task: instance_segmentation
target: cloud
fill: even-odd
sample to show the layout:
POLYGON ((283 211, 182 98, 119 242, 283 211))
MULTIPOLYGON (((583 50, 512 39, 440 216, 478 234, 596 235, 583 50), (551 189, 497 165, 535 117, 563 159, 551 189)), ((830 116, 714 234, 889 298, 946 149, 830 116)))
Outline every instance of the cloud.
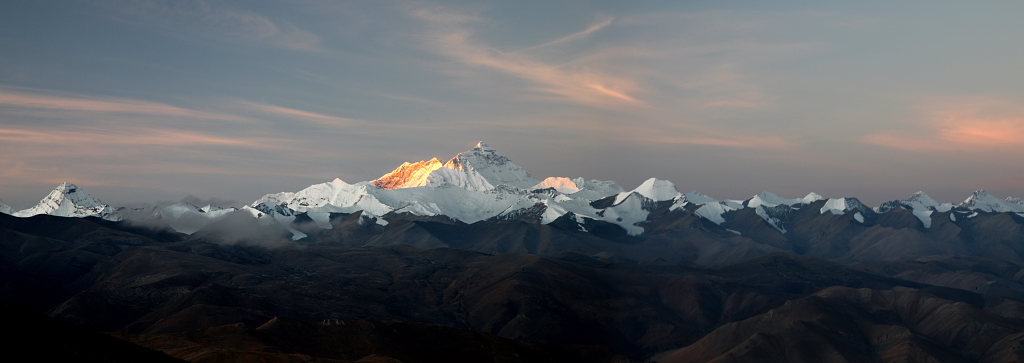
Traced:
POLYGON ((1006 148, 1010 150, 1024 150, 1024 108, 1017 103, 997 97, 988 98, 980 97, 933 98, 918 106, 921 118, 910 122, 911 129, 904 131, 891 130, 872 134, 863 137, 860 141, 869 144, 910 151, 989 151, 996 148, 1006 148))
POLYGON ((345 127, 365 125, 365 121, 350 118, 328 115, 302 110, 269 104, 246 101, 239 101, 240 106, 264 113, 279 116, 295 119, 295 118, 304 120, 327 126, 347 126, 345 127))
POLYGON ((171 129, 132 127, 119 127, 115 129, 54 129, 40 130, 5 128, 0 128, 0 141, 24 144, 44 144, 59 147, 73 148, 77 145, 91 145, 98 144, 110 146, 116 145, 133 146, 225 146, 261 148, 271 140, 265 139, 255 139, 219 136, 207 133, 171 129))
POLYGON ((532 51, 548 47, 565 43, 584 38, 612 24, 614 18, 610 17, 598 21, 581 31, 558 38, 551 41, 523 49, 523 51, 532 51))
POLYGON ((13 88, 0 86, 0 106, 34 110, 65 111, 162 116, 215 120, 231 120, 236 121, 244 119, 234 115, 206 112, 154 102, 119 98, 76 97, 49 95, 41 93, 19 91, 13 88))
POLYGON ((325 52, 320 37, 285 21, 276 20, 252 11, 228 7, 218 2, 214 3, 203 0, 152 1, 134 1, 111 1, 111 14, 120 20, 131 23, 156 28, 175 36, 186 35, 192 37, 199 37, 229 42, 258 44, 304 52, 325 52))
MULTIPOLYGON (((430 33, 427 37, 430 44, 428 50, 465 64, 494 70, 534 83, 534 91, 579 104, 600 107, 619 107, 624 105, 641 106, 645 104, 635 95, 642 92, 636 81, 623 77, 584 68, 568 69, 544 62, 521 53, 506 53, 485 45, 474 43, 473 32, 464 25, 478 18, 463 15, 450 11, 442 11, 430 8, 418 8, 411 12, 413 16, 427 22, 430 33)), ((607 26, 598 23, 581 32, 573 34, 554 44, 585 36, 607 26)))

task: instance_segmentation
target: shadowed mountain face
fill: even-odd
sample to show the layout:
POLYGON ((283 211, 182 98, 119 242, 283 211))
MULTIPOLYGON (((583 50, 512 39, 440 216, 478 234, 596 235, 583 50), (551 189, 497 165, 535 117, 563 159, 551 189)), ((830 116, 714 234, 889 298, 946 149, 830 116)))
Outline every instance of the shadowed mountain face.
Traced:
POLYGON ((922 293, 918 290, 899 288, 888 290, 854 289, 836 286, 825 289, 809 296, 790 301, 782 306, 750 318, 724 325, 687 347, 660 355, 655 359, 666 362, 748 362, 752 361, 805 362, 935 361, 940 362, 1018 362, 1024 359, 1024 335, 1021 331, 1022 305, 1019 301, 1001 301, 997 303, 973 305, 965 302, 949 300, 922 293))
MULTIPOLYGON (((312 222, 294 222, 292 227, 308 236, 303 240, 310 243, 367 246, 405 245, 420 248, 452 248, 489 253, 525 253, 552 256, 567 252, 589 255, 604 255, 644 262, 660 260, 708 266, 720 266, 767 254, 784 252, 848 263, 863 261, 897 261, 946 256, 969 257, 1004 261, 1019 265, 1024 263, 1024 218, 1006 213, 979 214, 973 218, 955 223, 945 218, 936 217, 930 228, 923 228, 920 221, 909 212, 898 208, 858 221, 852 216, 818 212, 823 201, 787 213, 785 219, 790 227, 783 235, 749 208, 730 212, 728 221, 719 226, 695 214, 690 210, 669 210, 670 202, 652 203, 642 236, 631 236, 618 226, 607 222, 588 220, 581 225, 568 215, 546 224, 536 222, 536 216, 544 209, 528 210, 511 218, 489 220, 468 224, 440 216, 426 217, 403 214, 389 215, 386 227, 366 221, 360 214, 331 214, 330 229, 325 229, 312 222)), ((288 232, 279 226, 265 226, 265 235, 284 236, 288 232)), ((214 226, 193 236, 205 236, 225 229, 214 226)))
POLYGON ((612 233, 590 239, 573 237, 571 229, 514 220, 467 225, 434 217, 393 221, 386 227, 363 222, 357 214, 336 214, 319 241, 257 246, 234 240, 227 245, 215 234, 186 235, 142 229, 104 220, 38 216, 30 218, 0 217, 1 299, 95 330, 117 332, 121 337, 180 358, 211 361, 265 359, 271 361, 399 359, 403 361, 480 360, 525 361, 612 361, 624 357, 638 361, 654 357, 684 361, 731 359, 738 361, 902 361, 928 358, 940 361, 1011 361, 1020 357, 1020 337, 1024 332, 1024 306, 1018 300, 1020 267, 1012 262, 989 263, 982 259, 868 261, 848 266, 816 258, 779 252, 782 248, 737 240, 735 234, 708 228, 701 219, 671 218, 674 222, 650 229, 664 239, 640 241, 612 233), (629 248, 684 252, 639 263, 622 257, 629 248), (739 261, 710 267, 678 262, 685 253, 739 261), (572 242, 589 253, 568 253, 549 246, 572 242), (426 250, 386 241, 400 239, 421 241, 426 250), (669 232, 689 229, 692 233, 670 241, 669 232), (481 254, 487 247, 516 254, 481 254), (816 346, 799 357, 792 352, 816 346))

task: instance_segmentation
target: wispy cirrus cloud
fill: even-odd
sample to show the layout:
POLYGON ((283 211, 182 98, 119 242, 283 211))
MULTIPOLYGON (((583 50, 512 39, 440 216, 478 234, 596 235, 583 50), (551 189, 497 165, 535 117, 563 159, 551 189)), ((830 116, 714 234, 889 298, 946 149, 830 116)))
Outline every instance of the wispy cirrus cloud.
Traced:
MULTIPOLYGON (((481 21, 478 17, 460 14, 453 11, 434 8, 417 8, 410 12, 414 17, 427 23, 429 45, 428 50, 449 58, 461 63, 498 71, 533 83, 533 91, 583 105, 602 107, 619 107, 624 105, 641 106, 646 104, 636 95, 642 92, 639 83, 631 79, 599 71, 582 68, 573 69, 548 63, 522 53, 502 52, 484 44, 478 44, 473 37, 474 32, 466 25, 481 21)), ((606 20, 607 24, 597 23, 580 32, 540 45, 545 47, 584 37, 611 24, 611 20, 606 20)))
POLYGON ((0 128, 0 140, 9 143, 47 145, 58 147, 73 148, 78 145, 135 146, 222 146, 258 148, 264 148, 272 144, 273 139, 267 138, 218 136, 210 133, 160 128, 126 127, 98 129, 75 128, 69 129, 56 129, 0 128))
POLYGON ((607 27, 612 24, 614 18, 610 17, 607 17, 596 22, 581 31, 560 37, 556 39, 540 44, 528 47, 521 51, 531 51, 566 43, 576 40, 585 38, 590 35, 607 27))
POLYGON ((326 52, 320 37, 289 22, 281 20, 276 20, 254 11, 230 7, 220 2, 211 2, 203 0, 186 0, 168 1, 134 0, 132 1, 114 1, 106 3, 112 9, 111 14, 123 21, 159 29, 171 35, 185 35, 229 42, 256 44, 305 52, 326 52))
POLYGON ((865 136, 860 140, 865 143, 909 151, 986 151, 996 148, 1009 148, 1009 150, 1024 150, 1024 108, 1017 103, 998 97, 947 97, 930 99, 917 107, 921 115, 920 119, 911 121, 909 130, 895 130, 876 133, 865 136))
POLYGON ((229 120, 236 121, 244 119, 235 115, 202 111, 155 102, 141 100, 107 97, 89 97, 76 95, 72 96, 48 94, 37 90, 28 91, 28 90, 0 86, 0 106, 19 109, 50 111, 64 111, 162 116, 217 120, 229 120))
POLYGON ((238 105, 245 108, 265 114, 292 119, 298 119, 319 124, 324 126, 335 127, 347 127, 365 125, 366 121, 350 118, 330 115, 265 103, 246 101, 239 101, 238 105))

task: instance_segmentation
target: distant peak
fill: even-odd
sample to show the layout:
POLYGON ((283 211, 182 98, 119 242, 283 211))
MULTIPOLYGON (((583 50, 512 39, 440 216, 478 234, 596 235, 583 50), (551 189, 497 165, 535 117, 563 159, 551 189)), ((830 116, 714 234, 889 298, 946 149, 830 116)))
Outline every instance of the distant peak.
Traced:
POLYGON ((821 195, 817 193, 813 192, 811 192, 802 198, 804 202, 809 204, 817 201, 826 199, 821 195))
POLYGON ((938 203, 926 193, 923 191, 918 191, 913 193, 911 197, 907 201, 918 201, 924 203, 928 205, 938 205, 938 203))
POLYGON ((633 192, 655 201, 671 200, 680 195, 673 183, 667 180, 654 178, 652 177, 641 183, 633 192))
POLYGON ((70 182, 65 181, 57 186, 36 205, 30 208, 15 213, 16 216, 23 217, 27 217, 40 214, 48 214, 57 216, 74 217, 97 216, 104 216, 110 213, 110 207, 93 197, 87 192, 76 185, 70 182))
POLYGON ((483 141, 479 141, 475 144, 474 149, 487 150, 494 150, 490 146, 483 141))
POLYGON ((579 185, 574 181, 565 177, 548 177, 543 180, 529 189, 540 189, 553 188, 560 193, 569 194, 574 193, 580 190, 579 185))

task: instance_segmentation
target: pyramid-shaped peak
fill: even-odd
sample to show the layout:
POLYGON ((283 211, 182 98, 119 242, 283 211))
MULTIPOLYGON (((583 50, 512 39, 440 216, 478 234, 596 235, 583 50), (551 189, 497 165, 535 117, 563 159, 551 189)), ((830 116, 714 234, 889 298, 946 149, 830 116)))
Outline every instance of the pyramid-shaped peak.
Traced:
POLYGON ((670 181, 662 179, 650 178, 640 184, 640 185, 632 191, 654 201, 660 201, 671 200, 680 195, 674 184, 670 181))
POLYGON ((495 150, 492 148, 487 144, 483 141, 482 140, 477 142, 473 148, 473 149, 488 150, 495 150))
POLYGON ((57 216, 72 217, 99 216, 105 216, 111 212, 111 208, 107 205, 92 196, 76 185, 70 182, 63 182, 57 186, 49 193, 36 205, 30 208, 15 213, 16 216, 27 217, 42 214, 48 214, 57 216))
MULTIPOLYGON (((498 152, 483 142, 479 142, 473 149, 458 154, 442 166, 447 169, 470 173, 466 176, 471 179, 479 177, 485 180, 491 186, 507 185, 525 189, 535 185, 541 181, 535 179, 522 167, 512 162, 510 158, 498 152)), ((438 173, 447 173, 440 170, 438 173)))

